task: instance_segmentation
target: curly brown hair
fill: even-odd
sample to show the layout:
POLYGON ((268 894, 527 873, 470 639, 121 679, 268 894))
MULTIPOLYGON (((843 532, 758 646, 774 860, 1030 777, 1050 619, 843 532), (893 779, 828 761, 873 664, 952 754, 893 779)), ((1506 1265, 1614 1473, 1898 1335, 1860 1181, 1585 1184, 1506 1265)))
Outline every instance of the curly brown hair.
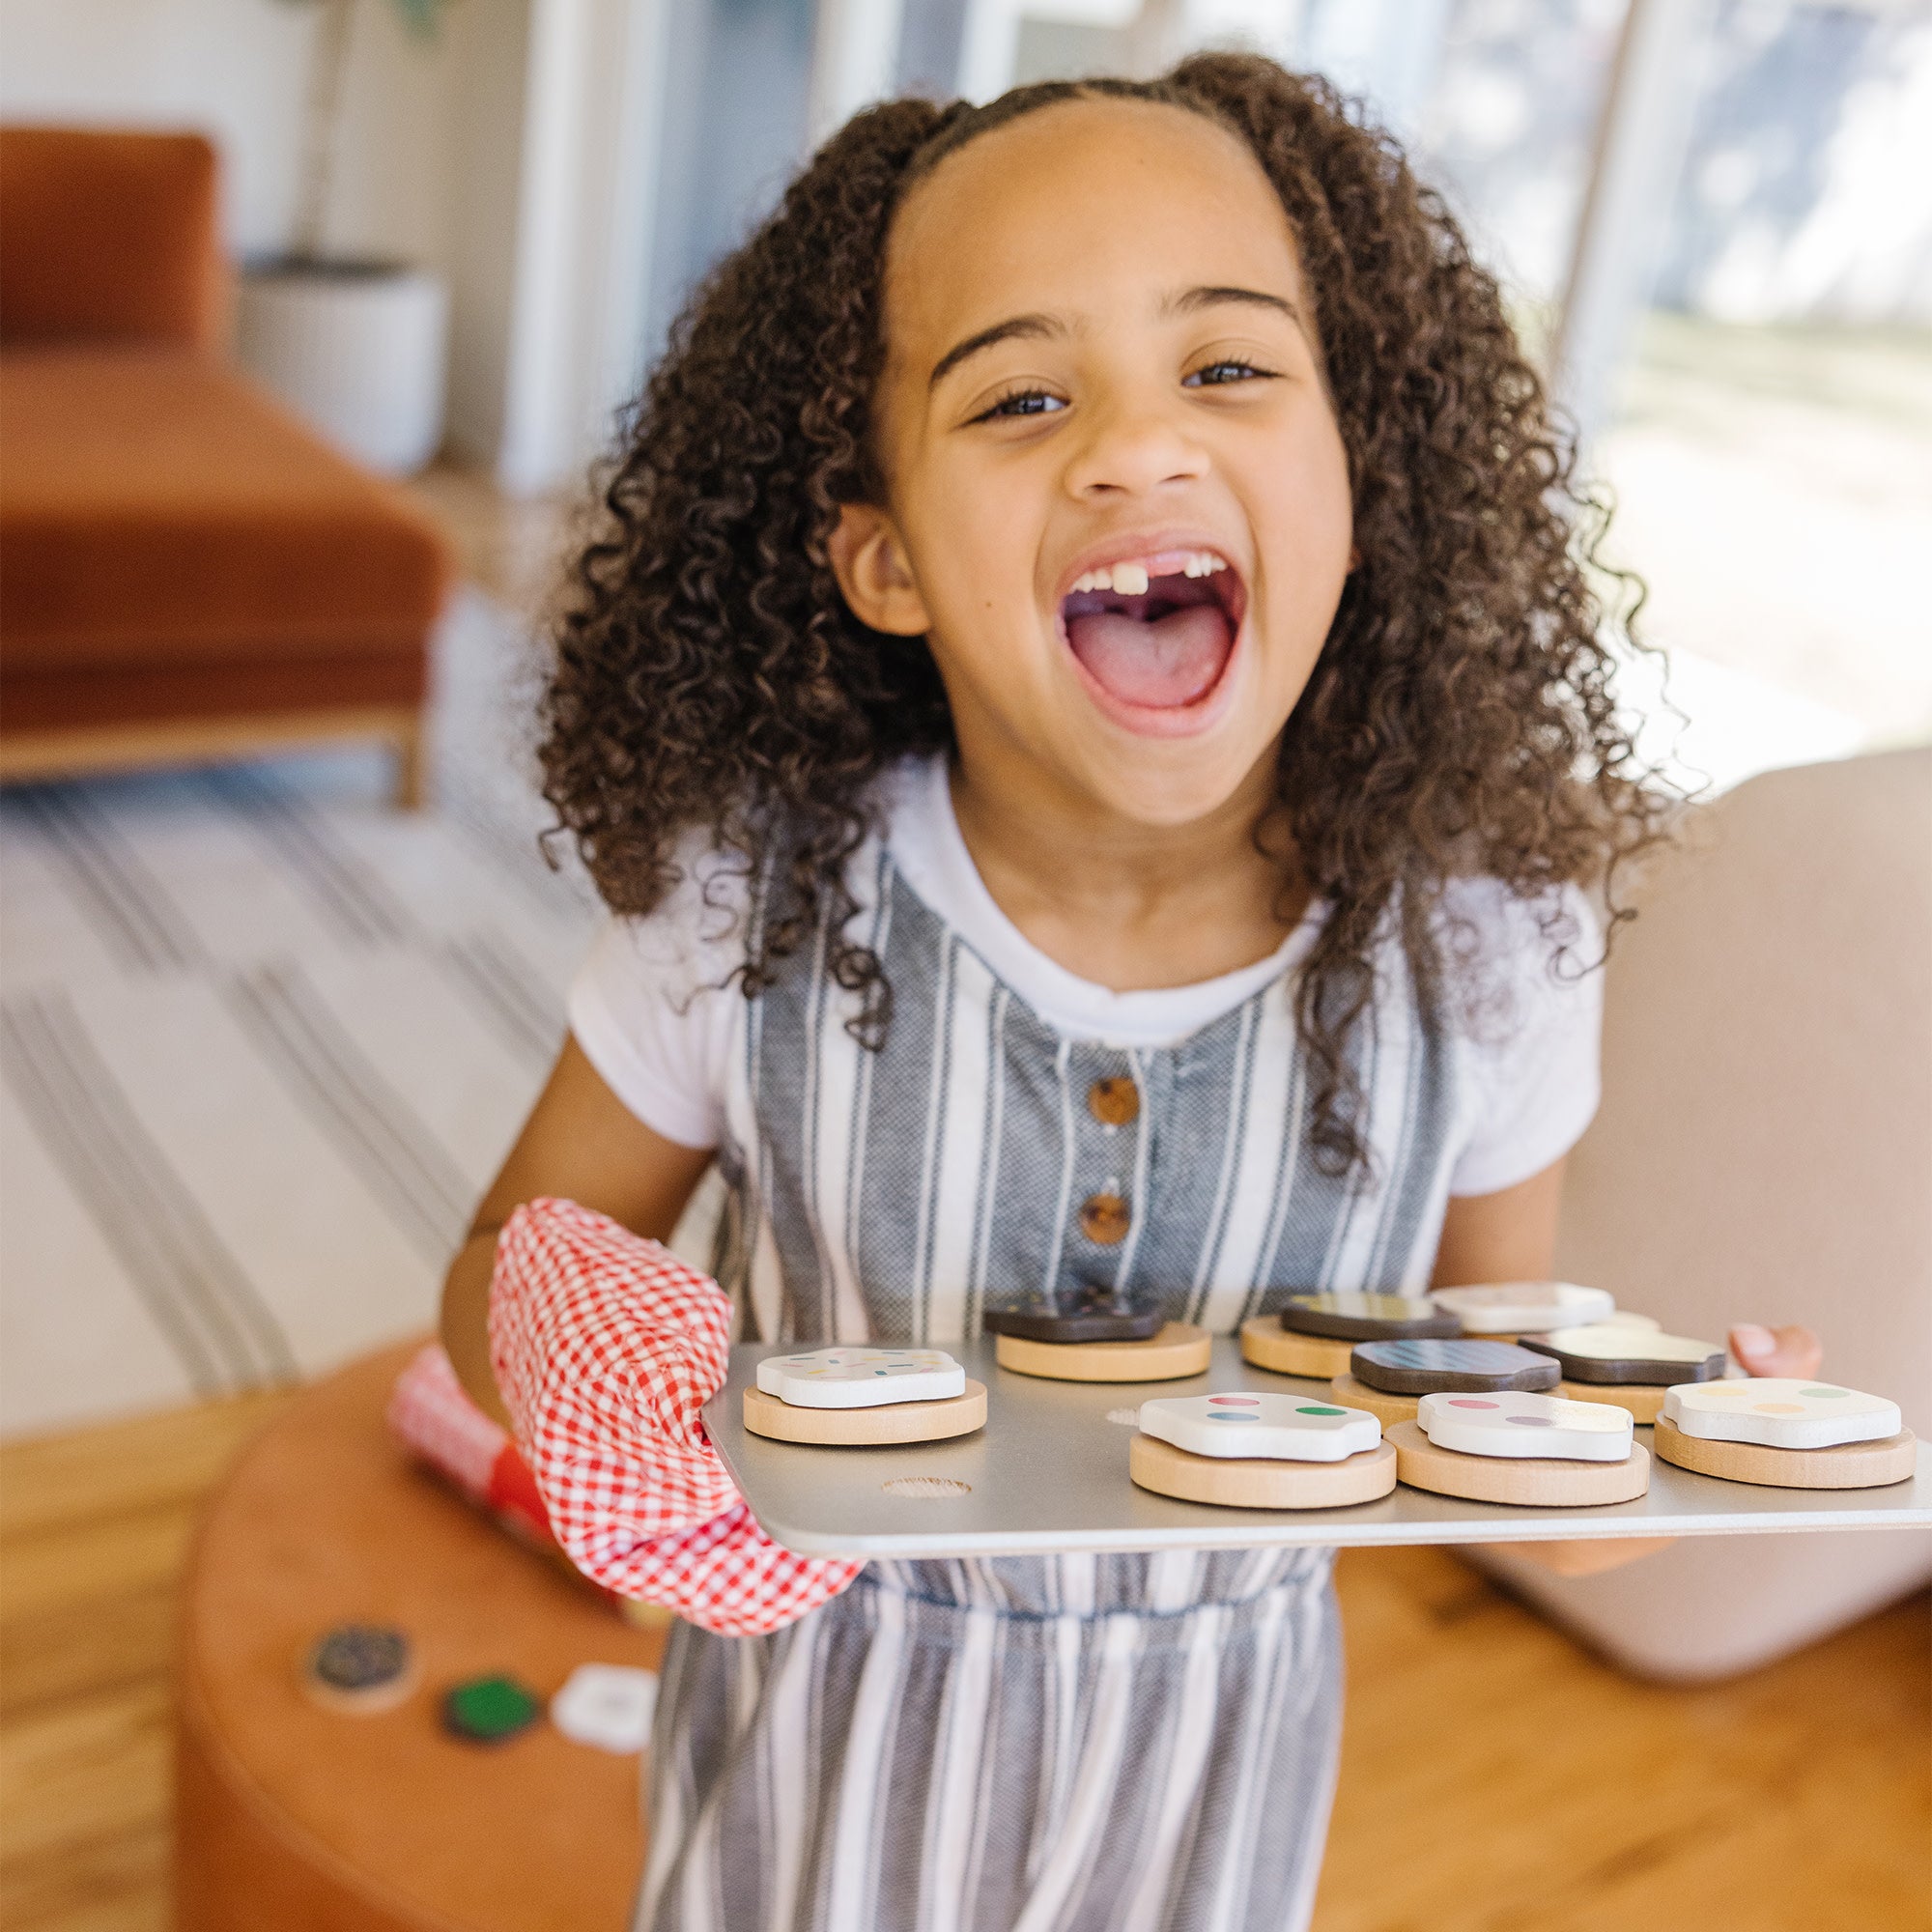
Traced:
POLYGON ((876 780, 899 758, 952 747, 950 715, 933 659, 918 642, 871 632, 845 607, 827 552, 844 502, 884 500, 871 440, 873 391, 883 364, 882 278, 893 216, 912 185, 969 140, 1060 101, 1096 97, 1173 104, 1219 123, 1247 144, 1279 196, 1298 244, 1350 476, 1358 557, 1314 671, 1283 732, 1272 810, 1291 827, 1302 881, 1331 904, 1293 993, 1312 1071, 1314 1143, 1331 1167, 1361 1160, 1360 1094, 1347 1041, 1373 996, 1377 935, 1394 919, 1417 980, 1433 988, 1444 973, 1443 885, 1456 874, 1489 873, 1527 900, 1565 881, 1609 880, 1619 863, 1657 839, 1667 798, 1648 785, 1613 699, 1593 562, 1604 513, 1573 481, 1574 456, 1487 274, 1438 195, 1418 184, 1400 150, 1326 85, 1258 57, 1209 53, 1152 82, 1106 80, 1025 86, 983 107, 901 99, 862 112, 819 151, 762 227, 711 275, 682 317, 634 412, 605 486, 601 526, 582 554, 542 708, 544 792, 612 911, 647 914, 678 881, 677 845, 696 826, 770 881, 740 980, 750 997, 829 919, 835 980, 860 996, 857 1029, 874 1042, 890 1020, 891 991, 875 954, 852 939, 847 861, 870 830, 876 780))

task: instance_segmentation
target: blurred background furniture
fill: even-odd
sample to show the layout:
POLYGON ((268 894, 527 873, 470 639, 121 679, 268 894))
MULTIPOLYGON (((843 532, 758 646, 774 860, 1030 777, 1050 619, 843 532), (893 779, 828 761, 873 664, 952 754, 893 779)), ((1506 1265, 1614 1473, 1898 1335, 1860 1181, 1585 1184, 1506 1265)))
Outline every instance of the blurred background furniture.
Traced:
MULTIPOLYGON (((1917 749, 1764 774, 1690 817, 1689 839, 1642 894, 1642 916, 1620 935, 1607 971, 1603 1109, 1571 1160, 1557 1266, 1566 1278, 1598 1284, 1678 1333, 1720 1339, 1732 1321, 1806 1322, 1822 1336, 1827 1378, 1894 1398, 1920 1437, 1932 1435, 1932 750, 1917 749)), ((1696 1539, 1599 1577, 1561 1579, 1507 1554, 1486 1553, 1484 1566, 1627 1669, 1665 1679, 1704 1679, 1749 1669, 1869 1612, 1932 1578, 1932 1537, 1860 1533, 1696 1539)))
POLYGON ((449 547, 433 522, 393 489, 339 456, 235 370, 223 355, 231 290, 217 226, 218 164, 201 136, 16 127, 0 129, 0 780, 243 756, 290 744, 376 737, 396 749, 399 803, 418 803, 429 638, 454 573, 449 547))
POLYGON ((413 1465, 384 1424, 384 1404, 413 1343, 371 1356, 302 1393, 251 1445, 210 1503, 191 1558, 183 1612, 177 1724, 176 1923, 185 1932, 258 1932, 268 1926, 324 1932, 547 1932, 625 1925, 641 1864, 639 1761, 570 1742, 545 1720, 496 1746, 455 1740, 438 1718, 442 1692, 469 1676, 510 1674, 547 1700, 581 1662, 656 1668, 665 1632, 633 1628, 598 1596, 513 1540, 413 1465), (322 1632, 344 1621, 392 1624, 410 1635, 423 1673, 420 1688, 395 1711, 344 1717, 312 1703, 299 1687, 301 1661, 322 1632))

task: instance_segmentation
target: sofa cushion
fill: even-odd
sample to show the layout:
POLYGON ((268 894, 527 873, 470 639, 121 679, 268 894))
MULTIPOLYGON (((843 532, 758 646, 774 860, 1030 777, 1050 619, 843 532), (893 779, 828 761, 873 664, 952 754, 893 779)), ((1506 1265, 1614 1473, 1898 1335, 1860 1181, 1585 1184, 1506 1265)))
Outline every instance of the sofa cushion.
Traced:
POLYGON ((218 234, 216 156, 211 144, 199 134, 96 130, 44 127, 0 128, 0 341, 10 346, 42 341, 147 341, 213 353, 226 334, 231 286, 218 234))
POLYGON ((441 532, 396 490, 352 466, 241 376, 192 355, 162 350, 38 347, 0 354, 0 676, 119 667, 382 656, 423 645, 450 581, 453 563, 441 532))

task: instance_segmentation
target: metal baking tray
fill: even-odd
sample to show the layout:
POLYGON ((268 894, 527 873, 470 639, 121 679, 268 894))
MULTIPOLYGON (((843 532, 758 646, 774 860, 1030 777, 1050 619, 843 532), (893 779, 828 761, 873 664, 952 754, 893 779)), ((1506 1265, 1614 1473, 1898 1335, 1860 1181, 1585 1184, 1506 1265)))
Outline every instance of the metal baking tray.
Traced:
MULTIPOLYGON (((1932 1527, 1932 1462, 1921 1439, 1914 1478, 1883 1488, 1829 1492, 1776 1489, 1720 1481, 1653 1460, 1649 1492, 1637 1501, 1572 1510, 1502 1505, 1444 1497, 1402 1486, 1374 1503, 1317 1511, 1252 1511, 1179 1502, 1137 1489, 1126 1470, 1137 1405, 1150 1397, 1250 1389, 1327 1396, 1326 1382, 1273 1375, 1244 1363, 1233 1337, 1216 1338, 1210 1369, 1199 1377, 1159 1383, 1099 1384, 1050 1381, 1001 1370, 988 1337, 948 1349, 988 1391, 988 1424, 972 1435, 927 1444, 849 1448, 786 1444, 750 1435, 742 1425, 742 1395, 763 1356, 794 1350, 797 1345, 747 1345, 733 1349, 728 1379, 702 1411, 710 1436, 765 1531, 787 1548, 811 1556, 922 1558, 1296 1545, 1467 1544, 1584 1538, 1932 1527), (941 1484, 904 1486, 904 1478, 942 1479, 941 1484)), ((1648 1449, 1651 1430, 1639 1427, 1635 1438, 1648 1449)))

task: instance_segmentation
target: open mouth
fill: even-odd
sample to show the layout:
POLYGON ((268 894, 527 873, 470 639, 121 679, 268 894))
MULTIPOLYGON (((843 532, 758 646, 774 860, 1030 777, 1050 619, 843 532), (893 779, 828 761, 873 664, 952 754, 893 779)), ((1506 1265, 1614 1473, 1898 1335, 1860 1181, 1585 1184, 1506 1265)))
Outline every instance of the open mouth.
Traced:
POLYGON ((1218 683, 1234 651, 1246 597, 1238 573, 1216 552, 1186 551, 1118 562, 1085 573, 1060 604, 1061 624, 1069 648, 1096 684, 1119 702, 1138 707, 1176 710, 1200 702, 1218 683))

